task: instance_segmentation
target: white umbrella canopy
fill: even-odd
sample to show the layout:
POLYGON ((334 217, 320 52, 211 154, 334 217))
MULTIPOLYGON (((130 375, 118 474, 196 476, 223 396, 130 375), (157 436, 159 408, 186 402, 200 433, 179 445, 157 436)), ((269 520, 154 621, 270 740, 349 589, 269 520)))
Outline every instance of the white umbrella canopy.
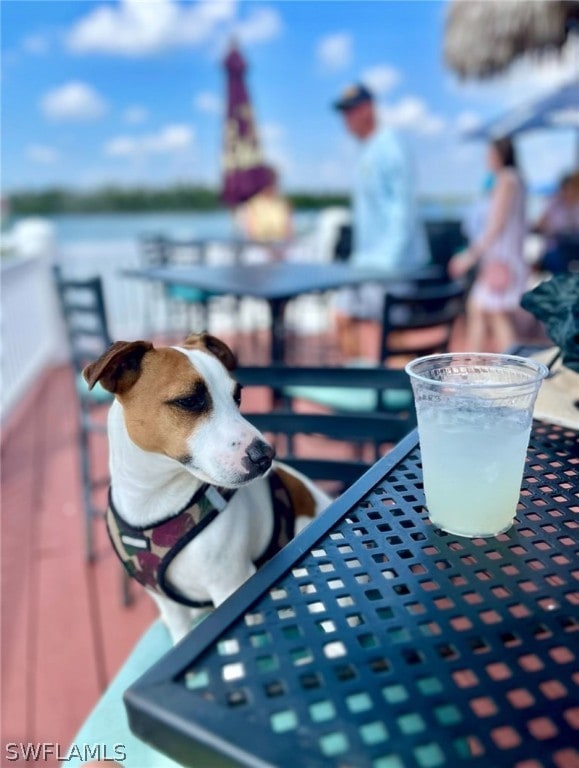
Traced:
POLYGON ((555 51, 561 51, 572 29, 579 24, 579 0, 452 0, 447 16, 444 45, 444 55, 447 65, 462 78, 484 79, 505 71, 516 59, 527 54, 540 55, 555 51))
POLYGON ((504 136, 509 136, 539 129, 546 129, 555 128, 579 130, 579 80, 574 80, 565 84, 535 100, 522 104, 485 124, 472 129, 463 133, 463 138, 496 138, 504 136))

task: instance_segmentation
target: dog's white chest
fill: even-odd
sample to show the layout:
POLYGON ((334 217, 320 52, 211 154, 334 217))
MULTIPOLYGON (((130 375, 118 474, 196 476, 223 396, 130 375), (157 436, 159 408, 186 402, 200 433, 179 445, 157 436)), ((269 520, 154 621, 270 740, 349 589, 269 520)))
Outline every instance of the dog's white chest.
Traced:
POLYGON ((248 486, 238 490, 227 506, 205 530, 185 547, 174 559, 167 572, 167 578, 179 591, 195 600, 204 601, 208 600, 217 606, 255 571, 254 563, 268 546, 273 532, 272 504, 267 480, 259 479, 248 486))

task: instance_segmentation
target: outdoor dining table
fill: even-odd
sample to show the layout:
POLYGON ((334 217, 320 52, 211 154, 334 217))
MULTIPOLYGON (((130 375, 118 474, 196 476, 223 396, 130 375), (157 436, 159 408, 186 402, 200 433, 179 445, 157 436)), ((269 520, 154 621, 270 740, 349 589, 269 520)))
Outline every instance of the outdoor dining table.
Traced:
POLYGON ((493 539, 466 539, 434 529, 425 512, 420 451, 416 432, 411 433, 242 587, 144 675, 124 694, 130 725, 135 735, 185 766, 228 765, 291 768, 427 768, 468 765, 490 768, 571 768, 579 764, 579 560, 579 436, 572 428, 534 421, 515 525, 493 539))
POLYGON ((284 311, 288 301, 304 294, 327 291, 370 282, 380 282, 386 286, 439 273, 437 267, 426 267, 419 270, 403 271, 385 275, 384 271, 373 269, 361 269, 342 263, 306 263, 297 261, 259 264, 218 266, 212 265, 175 265, 123 270, 122 274, 127 277, 139 278, 166 284, 189 286, 218 295, 229 295, 262 299, 268 302, 271 315, 271 342, 270 359, 272 363, 282 363, 284 359, 284 311))

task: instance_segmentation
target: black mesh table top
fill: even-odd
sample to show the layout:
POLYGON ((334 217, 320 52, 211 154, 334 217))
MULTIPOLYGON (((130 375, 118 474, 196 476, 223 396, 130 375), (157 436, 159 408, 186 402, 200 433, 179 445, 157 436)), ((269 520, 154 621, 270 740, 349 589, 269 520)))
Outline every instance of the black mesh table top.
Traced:
POLYGON ((467 765, 488 768, 577 768, 579 760, 579 438, 574 431, 535 422, 515 527, 493 539, 466 539, 434 530, 425 512, 416 432, 380 461, 301 534, 135 684, 125 696, 131 727, 135 734, 184 765, 199 768, 215 765, 279 766, 285 768, 432 768, 467 765))

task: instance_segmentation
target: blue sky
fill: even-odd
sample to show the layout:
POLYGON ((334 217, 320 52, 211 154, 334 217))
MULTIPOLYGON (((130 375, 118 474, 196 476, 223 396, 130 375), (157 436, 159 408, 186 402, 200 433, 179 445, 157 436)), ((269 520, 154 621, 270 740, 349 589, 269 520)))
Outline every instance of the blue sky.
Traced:
MULTIPOLYGON (((248 84, 265 154, 279 168, 285 189, 346 190, 356 146, 329 105, 346 84, 363 78, 379 94, 381 119, 405 134, 414 154, 421 192, 439 194, 477 191, 484 173, 484 146, 460 140, 460 130, 542 93, 573 75, 579 59, 576 39, 557 59, 519 62, 507 74, 488 83, 460 83, 444 65, 442 51, 447 3, 436 0, 377 1, 355 0, 296 1, 202 0, 192 3, 175 0, 2 0, 2 182, 4 191, 60 185, 88 188, 105 184, 157 186, 177 182, 219 185, 224 77, 221 61, 231 33, 236 35, 249 62, 248 84)), ((574 155, 573 136, 565 132, 541 133, 519 141, 525 175, 533 186, 552 182, 571 165, 574 155)))

